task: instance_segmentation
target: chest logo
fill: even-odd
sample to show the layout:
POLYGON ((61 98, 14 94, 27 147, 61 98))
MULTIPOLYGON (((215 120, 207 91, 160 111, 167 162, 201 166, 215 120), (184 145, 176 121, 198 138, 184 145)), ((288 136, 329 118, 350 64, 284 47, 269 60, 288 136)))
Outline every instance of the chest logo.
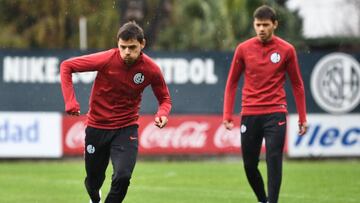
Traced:
POLYGON ((144 80, 145 79, 144 74, 139 72, 140 73, 136 73, 133 78, 134 83, 137 84, 141 84, 144 80))
POLYGON ((272 63, 278 63, 279 62, 281 58, 279 53, 275 52, 276 53, 271 54, 270 59, 272 63))

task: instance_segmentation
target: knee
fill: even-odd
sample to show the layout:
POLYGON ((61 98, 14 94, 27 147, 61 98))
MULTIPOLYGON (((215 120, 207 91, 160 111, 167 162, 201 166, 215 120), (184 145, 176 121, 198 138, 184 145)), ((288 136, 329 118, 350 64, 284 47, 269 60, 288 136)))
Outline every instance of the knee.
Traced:
POLYGON ((128 185, 130 181, 131 177, 131 175, 132 175, 130 171, 121 171, 114 173, 112 180, 113 183, 116 184, 126 184, 128 185))
POLYGON ((99 189, 99 186, 100 188, 105 178, 105 175, 101 175, 103 176, 88 176, 86 177, 84 182, 85 182, 86 187, 89 189, 95 189, 95 190, 99 189))
POLYGON ((257 162, 249 161, 245 162, 244 163, 244 167, 245 171, 252 171, 257 170, 258 164, 257 162))
POLYGON ((280 151, 272 150, 274 151, 270 151, 266 153, 266 158, 268 161, 273 160, 279 160, 283 158, 283 154, 282 151, 280 151))
POLYGON ((245 171, 250 172, 250 171, 254 171, 258 168, 256 166, 252 165, 244 165, 244 167, 245 171))

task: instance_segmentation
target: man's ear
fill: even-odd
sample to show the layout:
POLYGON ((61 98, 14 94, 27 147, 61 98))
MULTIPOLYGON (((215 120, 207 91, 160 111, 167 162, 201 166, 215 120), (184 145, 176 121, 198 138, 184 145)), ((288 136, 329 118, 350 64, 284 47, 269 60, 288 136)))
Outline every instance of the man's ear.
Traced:
POLYGON ((277 29, 278 25, 278 21, 276 20, 274 23, 274 29, 277 29))
POLYGON ((145 49, 144 48, 146 44, 146 40, 144 38, 143 41, 140 43, 141 49, 145 49))

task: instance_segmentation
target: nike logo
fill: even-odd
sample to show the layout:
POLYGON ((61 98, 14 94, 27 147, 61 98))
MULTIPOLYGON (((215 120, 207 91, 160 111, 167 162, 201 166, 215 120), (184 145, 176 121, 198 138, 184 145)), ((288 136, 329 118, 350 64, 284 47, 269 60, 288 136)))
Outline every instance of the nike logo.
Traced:
POLYGON ((128 137, 131 139, 129 140, 137 140, 137 137, 133 136, 128 137))
POLYGON ((280 122, 282 121, 278 122, 278 125, 281 126, 285 124, 287 122, 284 121, 280 122))
POLYGON ((108 73, 112 75, 113 74, 119 74, 121 72, 117 71, 109 71, 108 73))

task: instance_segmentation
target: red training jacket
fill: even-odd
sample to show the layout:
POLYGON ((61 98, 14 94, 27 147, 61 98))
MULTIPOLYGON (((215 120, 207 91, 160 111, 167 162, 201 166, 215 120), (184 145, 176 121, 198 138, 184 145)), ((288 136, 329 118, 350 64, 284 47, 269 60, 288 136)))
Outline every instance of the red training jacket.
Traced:
POLYGON ((65 103, 65 112, 80 111, 79 103, 77 102, 72 81, 72 73, 76 72, 97 71, 97 75, 93 85, 89 102, 89 110, 87 114, 87 125, 98 128, 105 129, 115 129, 135 124, 138 124, 139 111, 143 90, 150 84, 159 104, 159 108, 157 112, 157 116, 167 116, 171 109, 171 100, 168 89, 158 66, 146 54, 142 53, 137 61, 132 66, 128 67, 121 58, 118 48, 108 50, 96 53, 68 59, 62 62, 60 67, 61 79, 61 86, 65 103))
POLYGON ((250 39, 238 45, 235 51, 229 73, 225 91, 224 102, 223 120, 232 120, 232 117, 237 87, 241 75, 244 74, 244 83, 242 91, 242 115, 259 115, 277 112, 283 112, 287 113, 287 105, 284 87, 287 72, 291 83, 292 89, 295 99, 296 107, 299 114, 299 122, 302 123, 306 122, 306 111, 304 87, 295 50, 293 46, 280 38, 273 36, 269 42, 263 43, 256 37, 250 39))

